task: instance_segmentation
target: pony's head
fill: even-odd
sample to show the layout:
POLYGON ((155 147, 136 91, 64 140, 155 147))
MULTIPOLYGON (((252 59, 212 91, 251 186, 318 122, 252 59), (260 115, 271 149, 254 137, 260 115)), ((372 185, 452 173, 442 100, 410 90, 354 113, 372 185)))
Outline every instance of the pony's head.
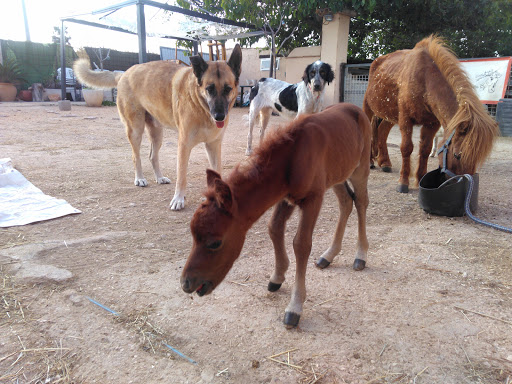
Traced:
POLYGON ((212 170, 207 170, 207 183, 209 188, 206 194, 206 199, 195 212, 190 225, 193 238, 193 245, 181 276, 181 287, 187 293, 197 292, 199 296, 211 293, 221 282, 230 270, 234 262, 239 256, 243 246, 247 229, 245 225, 241 225, 236 218, 237 214, 237 205, 229 185, 223 181, 218 173, 212 170))
MULTIPOLYGON (((491 118, 481 103, 478 101, 472 103, 468 101, 461 104, 445 130, 444 137, 445 142, 453 135, 447 150, 446 161, 445 167, 456 175, 469 174, 474 174, 490 154, 496 138, 499 134, 499 127, 495 120, 491 118)), ((440 166, 443 166, 443 151, 439 155, 440 166)))

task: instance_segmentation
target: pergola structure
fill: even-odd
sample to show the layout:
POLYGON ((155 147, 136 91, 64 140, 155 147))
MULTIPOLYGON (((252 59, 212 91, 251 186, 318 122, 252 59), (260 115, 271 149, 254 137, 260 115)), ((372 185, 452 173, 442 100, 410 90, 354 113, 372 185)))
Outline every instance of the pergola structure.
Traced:
MULTIPOLYGON (((145 12, 145 6, 153 7, 158 9, 181 14, 186 16, 192 20, 186 27, 186 32, 173 35, 161 32, 154 34, 161 38, 193 41, 193 53, 198 54, 198 43, 202 41, 213 40, 223 40, 263 35, 264 32, 251 24, 220 18, 210 14, 195 11, 150 0, 128 0, 102 9, 93 11, 89 14, 78 15, 61 18, 61 41, 60 45, 61 53, 61 68, 66 68, 66 63, 64 51, 65 47, 65 24, 70 22, 103 29, 130 34, 138 36, 139 54, 139 63, 143 63, 147 61, 146 39, 147 35, 145 12), (136 7, 136 23, 134 28, 120 27, 115 22, 105 23, 105 19, 110 15, 120 10, 135 5, 136 7), (208 34, 205 25, 215 24, 224 27, 238 28, 234 32, 214 35, 208 34), (203 24, 197 21, 204 20, 203 24), (240 31, 244 29, 249 31, 240 31)), ((61 69, 61 84, 62 98, 64 101, 66 94, 66 71, 61 69)))

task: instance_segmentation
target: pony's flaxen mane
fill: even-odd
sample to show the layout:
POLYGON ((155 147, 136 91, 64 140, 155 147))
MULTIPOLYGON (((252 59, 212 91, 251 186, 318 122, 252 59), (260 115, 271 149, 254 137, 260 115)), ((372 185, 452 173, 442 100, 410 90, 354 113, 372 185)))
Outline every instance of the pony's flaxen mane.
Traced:
POLYGON ((489 115, 475 93, 472 85, 454 53, 449 49, 441 38, 434 36, 430 36, 416 44, 415 49, 425 49, 431 57, 453 90, 459 106, 457 111, 445 129, 449 133, 456 129, 456 135, 465 135, 460 148, 461 152, 461 162, 466 168, 477 169, 490 154, 495 140, 499 133, 498 125, 489 115))

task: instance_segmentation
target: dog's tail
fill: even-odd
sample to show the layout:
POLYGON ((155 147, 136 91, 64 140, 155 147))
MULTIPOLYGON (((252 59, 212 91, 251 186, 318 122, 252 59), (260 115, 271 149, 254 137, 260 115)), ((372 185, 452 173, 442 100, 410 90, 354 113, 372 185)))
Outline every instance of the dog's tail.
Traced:
POLYGON ((79 81, 83 84, 96 88, 104 89, 115 88, 117 85, 123 73, 116 73, 108 71, 92 71, 88 59, 80 59, 75 62, 74 67, 74 71, 79 81))

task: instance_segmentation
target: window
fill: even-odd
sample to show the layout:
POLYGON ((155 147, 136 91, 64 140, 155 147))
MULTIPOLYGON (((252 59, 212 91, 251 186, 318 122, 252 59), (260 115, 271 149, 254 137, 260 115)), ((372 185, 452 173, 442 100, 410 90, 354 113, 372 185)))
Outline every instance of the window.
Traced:
MULTIPOLYGON (((260 59, 260 71, 269 71, 270 69, 270 58, 263 58, 265 59, 260 59)), ((278 70, 279 68, 279 66, 280 58, 277 58, 276 61, 276 67, 273 69, 278 70)))

